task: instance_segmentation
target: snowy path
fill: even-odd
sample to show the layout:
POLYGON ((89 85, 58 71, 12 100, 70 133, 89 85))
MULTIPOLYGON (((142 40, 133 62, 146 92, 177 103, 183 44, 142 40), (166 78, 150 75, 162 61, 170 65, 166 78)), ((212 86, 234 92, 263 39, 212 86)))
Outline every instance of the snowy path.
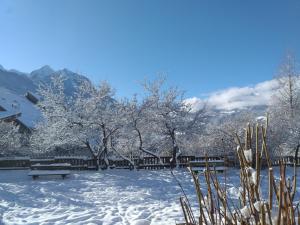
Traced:
MULTIPOLYGON (((110 170, 106 171, 86 171, 80 172, 76 171, 67 179, 63 180, 60 178, 44 177, 34 180, 27 176, 28 171, 0 171, 0 224, 22 224, 66 224, 79 225, 95 224, 99 225, 118 224, 130 225, 141 219, 151 221, 151 225, 172 225, 182 221, 182 213, 179 204, 179 197, 182 195, 179 187, 168 170, 154 171, 138 171, 116 170, 110 170)), ((176 177, 180 180, 189 196, 192 203, 197 203, 194 194, 194 187, 190 176, 187 171, 183 170, 175 171, 176 177)), ((228 170, 228 189, 233 198, 238 194, 239 170, 228 170)), ((267 177, 261 181, 267 182, 267 177)))

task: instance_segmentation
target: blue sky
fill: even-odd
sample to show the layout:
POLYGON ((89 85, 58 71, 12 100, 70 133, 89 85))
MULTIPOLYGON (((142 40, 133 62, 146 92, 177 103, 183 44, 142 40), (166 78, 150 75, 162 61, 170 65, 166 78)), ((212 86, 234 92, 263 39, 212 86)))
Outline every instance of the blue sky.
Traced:
POLYGON ((95 83, 105 79, 109 81, 117 90, 119 96, 130 96, 136 92, 141 92, 138 83, 146 77, 151 78, 160 73, 168 74, 168 84, 177 86, 186 91, 187 97, 196 96, 200 97, 204 94, 231 87, 253 85, 273 77, 286 51, 291 50, 300 59, 300 1, 296 0, 279 1, 275 0, 264 1, 258 0, 246 1, 234 0, 219 1, 209 0, 205 1, 199 0, 56 0, 25 0, 0 0, 0 64, 7 68, 12 68, 28 72, 47 64, 55 69, 66 68, 86 75, 95 83))

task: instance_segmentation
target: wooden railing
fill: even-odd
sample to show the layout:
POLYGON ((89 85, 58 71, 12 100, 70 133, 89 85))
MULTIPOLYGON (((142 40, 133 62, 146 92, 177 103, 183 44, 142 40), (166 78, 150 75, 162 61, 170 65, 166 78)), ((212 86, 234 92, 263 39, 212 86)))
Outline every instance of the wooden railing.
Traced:
MULTIPOLYGON (((96 161, 92 158, 81 156, 74 157, 70 156, 58 156, 60 157, 44 158, 38 158, 20 157, 4 158, 0 158, 0 169, 20 169, 29 168, 32 164, 37 164, 68 163, 71 164, 71 168, 81 170, 92 169, 96 169, 96 161)), ((159 159, 155 157, 145 157, 141 159, 137 157, 131 159, 137 169, 148 169, 155 170, 167 168, 171 167, 171 156, 163 156, 159 159)), ((205 160, 207 157, 185 156, 180 156, 178 159, 177 165, 181 168, 187 167, 189 162, 197 160, 205 160)), ((109 160, 109 164, 110 168, 131 169, 132 167, 128 161, 121 159, 117 159, 113 160, 109 160)), ((224 157, 213 156, 209 156, 206 160, 214 160, 221 159, 224 157)), ((100 162, 100 168, 102 163, 104 162, 100 162)))
MULTIPOLYGON (((80 156, 58 156, 60 157, 42 158, 18 157, 8 157, 0 158, 0 169, 23 169, 30 168, 31 165, 39 163, 41 164, 62 163, 67 163, 71 164, 71 169, 82 170, 91 170, 96 168, 96 161, 90 157, 80 156)), ((160 157, 160 161, 158 158, 149 156, 142 159, 137 158, 131 158, 136 168, 139 169, 157 170, 159 169, 170 168, 171 164, 171 156, 164 156, 160 157)), ((219 160, 221 159, 225 161, 225 166, 230 167, 234 167, 239 165, 236 161, 235 157, 230 157, 210 156, 206 157, 192 156, 180 156, 177 163, 180 168, 187 167, 190 161, 196 161, 209 160, 207 161, 219 160)), ((121 159, 116 159, 114 160, 109 160, 109 164, 110 168, 127 169, 131 169, 132 167, 128 161, 121 159)), ((294 158, 290 156, 280 158, 286 165, 294 165, 294 158)), ((274 166, 279 165, 279 158, 276 158, 272 162, 274 166)), ((296 161, 298 166, 300 166, 300 157, 298 157, 296 161)), ((100 161, 100 165, 104 163, 100 161)))
POLYGON ((300 166, 300 157, 297 157, 295 161, 294 156, 286 156, 284 157, 276 157, 273 161, 273 165, 277 166, 281 163, 279 162, 282 161, 284 165, 285 164, 289 166, 293 166, 295 162, 296 164, 296 166, 300 166))

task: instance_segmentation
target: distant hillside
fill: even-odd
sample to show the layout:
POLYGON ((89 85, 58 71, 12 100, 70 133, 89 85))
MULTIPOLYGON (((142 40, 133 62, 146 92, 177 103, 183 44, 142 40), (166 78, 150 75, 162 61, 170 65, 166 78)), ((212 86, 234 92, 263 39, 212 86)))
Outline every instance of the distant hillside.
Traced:
POLYGON ((6 70, 2 67, 0 67, 0 87, 2 87, 7 89, 15 93, 20 94, 24 94, 28 91, 35 92, 37 87, 31 79, 25 74, 15 71, 10 71, 6 70))

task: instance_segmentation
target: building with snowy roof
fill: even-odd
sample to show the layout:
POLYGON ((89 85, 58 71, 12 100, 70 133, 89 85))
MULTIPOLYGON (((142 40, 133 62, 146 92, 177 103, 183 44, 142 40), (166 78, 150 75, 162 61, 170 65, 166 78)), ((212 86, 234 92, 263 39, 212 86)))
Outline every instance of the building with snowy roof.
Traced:
POLYGON ((9 122, 13 122, 20 126, 21 129, 24 130, 31 131, 35 126, 41 119, 41 114, 40 110, 36 106, 37 101, 38 103, 38 98, 33 94, 28 92, 24 95, 20 95, 16 94, 9 90, 0 87, 0 120, 9 122))

